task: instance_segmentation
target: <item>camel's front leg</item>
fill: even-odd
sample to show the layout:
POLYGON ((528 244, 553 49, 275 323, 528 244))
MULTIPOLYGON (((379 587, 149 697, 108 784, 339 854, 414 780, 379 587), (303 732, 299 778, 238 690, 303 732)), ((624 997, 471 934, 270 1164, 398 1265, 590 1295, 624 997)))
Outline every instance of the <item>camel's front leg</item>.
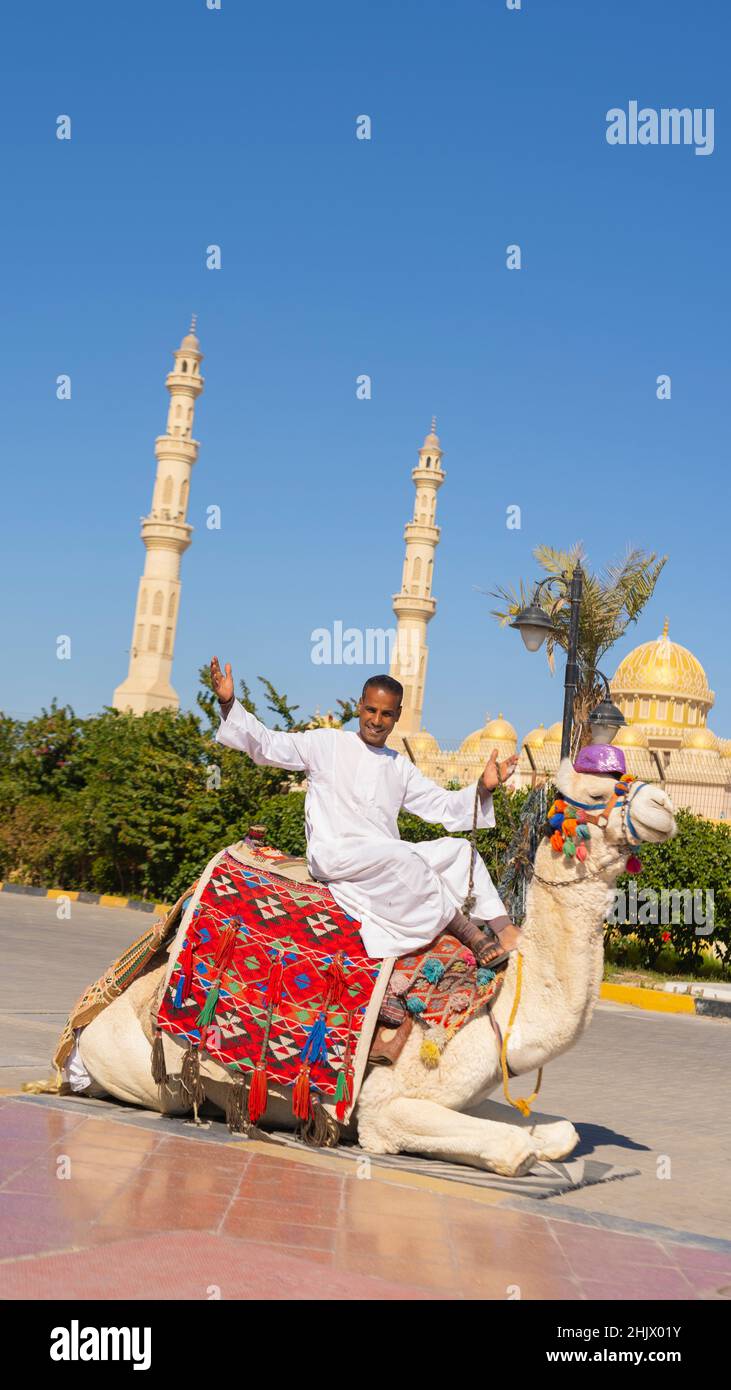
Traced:
POLYGON ((484 1118, 503 1122, 527 1134, 540 1160, 553 1161, 564 1158, 571 1154, 579 1141, 579 1135, 572 1123, 567 1120, 558 1120, 551 1122, 540 1122, 534 1118, 524 1118, 516 1110, 510 1110, 504 1105, 485 1100, 479 1108, 484 1118))
POLYGON ((441 1160, 468 1164, 509 1176, 521 1176, 530 1171, 537 1161, 536 1142, 531 1134, 514 1126, 462 1114, 429 1100, 394 1096, 377 1104, 359 1107, 358 1120, 359 1142, 363 1148, 375 1153, 417 1153, 441 1160))

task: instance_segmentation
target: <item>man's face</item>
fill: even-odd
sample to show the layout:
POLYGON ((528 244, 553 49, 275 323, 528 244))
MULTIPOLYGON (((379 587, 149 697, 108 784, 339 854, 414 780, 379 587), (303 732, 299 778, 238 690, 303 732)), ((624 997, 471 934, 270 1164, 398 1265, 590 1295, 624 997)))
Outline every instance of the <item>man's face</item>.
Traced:
POLYGON ((382 747, 400 716, 401 706, 396 695, 377 686, 368 686, 357 708, 359 720, 359 735, 369 746, 382 747))

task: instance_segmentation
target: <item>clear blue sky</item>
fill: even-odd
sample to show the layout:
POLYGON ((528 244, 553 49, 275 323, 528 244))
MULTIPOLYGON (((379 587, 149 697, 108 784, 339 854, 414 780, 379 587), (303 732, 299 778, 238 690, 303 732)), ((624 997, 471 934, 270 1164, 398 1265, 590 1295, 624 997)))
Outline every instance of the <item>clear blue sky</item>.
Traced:
POLYGON ((495 0, 247 5, 225 0, 217 13, 200 0, 39 2, 7 11, 2 60, 3 154, 3 589, 6 594, 0 707, 27 715, 55 696, 85 713, 102 708, 126 672, 135 592, 144 557, 138 518, 150 508, 156 434, 164 431, 171 352, 197 310, 206 388, 195 413, 200 452, 190 492, 194 543, 182 561, 183 594, 173 678, 184 706, 193 703, 197 668, 215 651, 253 684, 261 672, 310 712, 358 690, 362 670, 311 665, 310 632, 340 619, 348 626, 388 626, 414 493, 409 473, 434 411, 448 478, 441 492, 425 724, 447 746, 502 709, 520 731, 561 717, 561 683, 491 618, 481 589, 534 574, 533 546, 583 540, 596 567, 620 557, 629 543, 671 555, 653 604, 607 664, 658 633, 667 612, 672 635, 702 659, 718 697, 710 726, 731 736, 730 659, 719 603, 728 603, 728 94, 729 6, 722 0, 617 0, 612 4, 526 0, 520 13, 495 0), (605 111, 635 99, 642 105, 715 107, 715 152, 703 158, 690 147, 608 147, 605 111), (222 245, 223 270, 205 270, 205 246, 222 245), (55 400, 55 378, 72 374, 72 402, 55 400), (672 374, 672 401, 655 399, 657 374, 672 374), (506 245, 522 246, 523 270, 505 270, 506 245), (372 375, 373 400, 355 399, 357 374, 372 375), (73 117, 72 142, 54 138, 59 113, 73 117), (72 636, 72 661, 55 659, 57 634, 72 636), (355 140, 355 116, 372 118, 372 141, 355 140), (223 530, 206 530, 206 506, 222 506, 223 530), (506 530, 505 507, 522 506, 522 530, 506 530))

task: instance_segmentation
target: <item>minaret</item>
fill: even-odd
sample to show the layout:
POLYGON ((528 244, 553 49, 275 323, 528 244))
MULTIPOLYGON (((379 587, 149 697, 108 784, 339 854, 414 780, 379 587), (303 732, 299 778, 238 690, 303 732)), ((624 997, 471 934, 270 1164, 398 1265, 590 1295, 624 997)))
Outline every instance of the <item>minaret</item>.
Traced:
POLYGON ((397 622, 397 639, 391 665, 391 675, 400 680, 404 687, 403 713, 394 735, 402 737, 420 731, 421 725, 428 651, 426 641, 427 625, 436 610, 436 601, 432 596, 432 584, 434 552, 439 540, 440 531, 435 522, 437 493, 446 477, 441 467, 442 451, 433 418, 431 430, 419 452, 419 461, 412 474, 416 492, 413 520, 406 524, 404 535, 406 546, 401 591, 392 599, 397 622))
POLYGON ((170 395, 166 433, 155 440, 157 467, 151 511, 142 521, 141 535, 147 552, 137 597, 127 678, 115 689, 112 706, 138 714, 151 710, 177 709, 180 701, 170 682, 180 595, 180 558, 190 544, 193 529, 186 521, 191 475, 200 444, 192 438, 194 405, 205 384, 199 370, 202 357, 195 332, 196 318, 194 314, 190 330, 174 353, 174 365, 165 382, 170 395))

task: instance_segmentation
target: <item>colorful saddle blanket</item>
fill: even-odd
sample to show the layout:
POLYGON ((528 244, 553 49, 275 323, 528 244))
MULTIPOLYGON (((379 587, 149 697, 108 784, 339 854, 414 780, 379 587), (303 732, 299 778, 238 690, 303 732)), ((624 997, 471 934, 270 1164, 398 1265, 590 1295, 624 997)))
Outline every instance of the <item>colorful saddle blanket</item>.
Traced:
POLYGON ((338 1117, 343 1119, 352 1102, 355 1052, 382 962, 366 956, 357 922, 338 907, 325 885, 293 881, 276 873, 277 851, 247 847, 249 864, 242 863, 228 850, 215 864, 194 910, 159 1009, 157 1028, 187 1041, 189 1048, 201 1049, 241 1079, 249 1080, 248 1116, 255 1124, 266 1108, 268 1080, 293 1088, 293 1110, 302 1120, 310 1117, 314 1092, 335 1099, 338 1117), (250 866, 252 858, 261 858, 261 867, 250 866))
MULTIPOLYGON (((269 1081, 293 1088, 293 1111, 298 1118, 309 1120, 317 1093, 334 1100, 338 1120, 345 1119, 357 1097, 353 1078, 363 1076, 362 1055, 370 1048, 373 1026, 364 1037, 364 1021, 384 962, 366 956, 357 921, 338 907, 326 886, 286 876, 294 863, 275 849, 247 843, 241 857, 228 849, 203 876, 204 886, 189 922, 159 1008, 156 1027, 188 1043, 188 1058, 203 1050, 249 1086, 248 1117, 255 1124, 266 1110, 269 1081)), ((446 932, 430 946, 398 960, 388 986, 402 997, 411 1015, 426 1027, 419 1056, 426 1067, 438 1067, 442 1050, 457 1029, 494 1001, 504 976, 476 966, 474 955, 446 932)))

